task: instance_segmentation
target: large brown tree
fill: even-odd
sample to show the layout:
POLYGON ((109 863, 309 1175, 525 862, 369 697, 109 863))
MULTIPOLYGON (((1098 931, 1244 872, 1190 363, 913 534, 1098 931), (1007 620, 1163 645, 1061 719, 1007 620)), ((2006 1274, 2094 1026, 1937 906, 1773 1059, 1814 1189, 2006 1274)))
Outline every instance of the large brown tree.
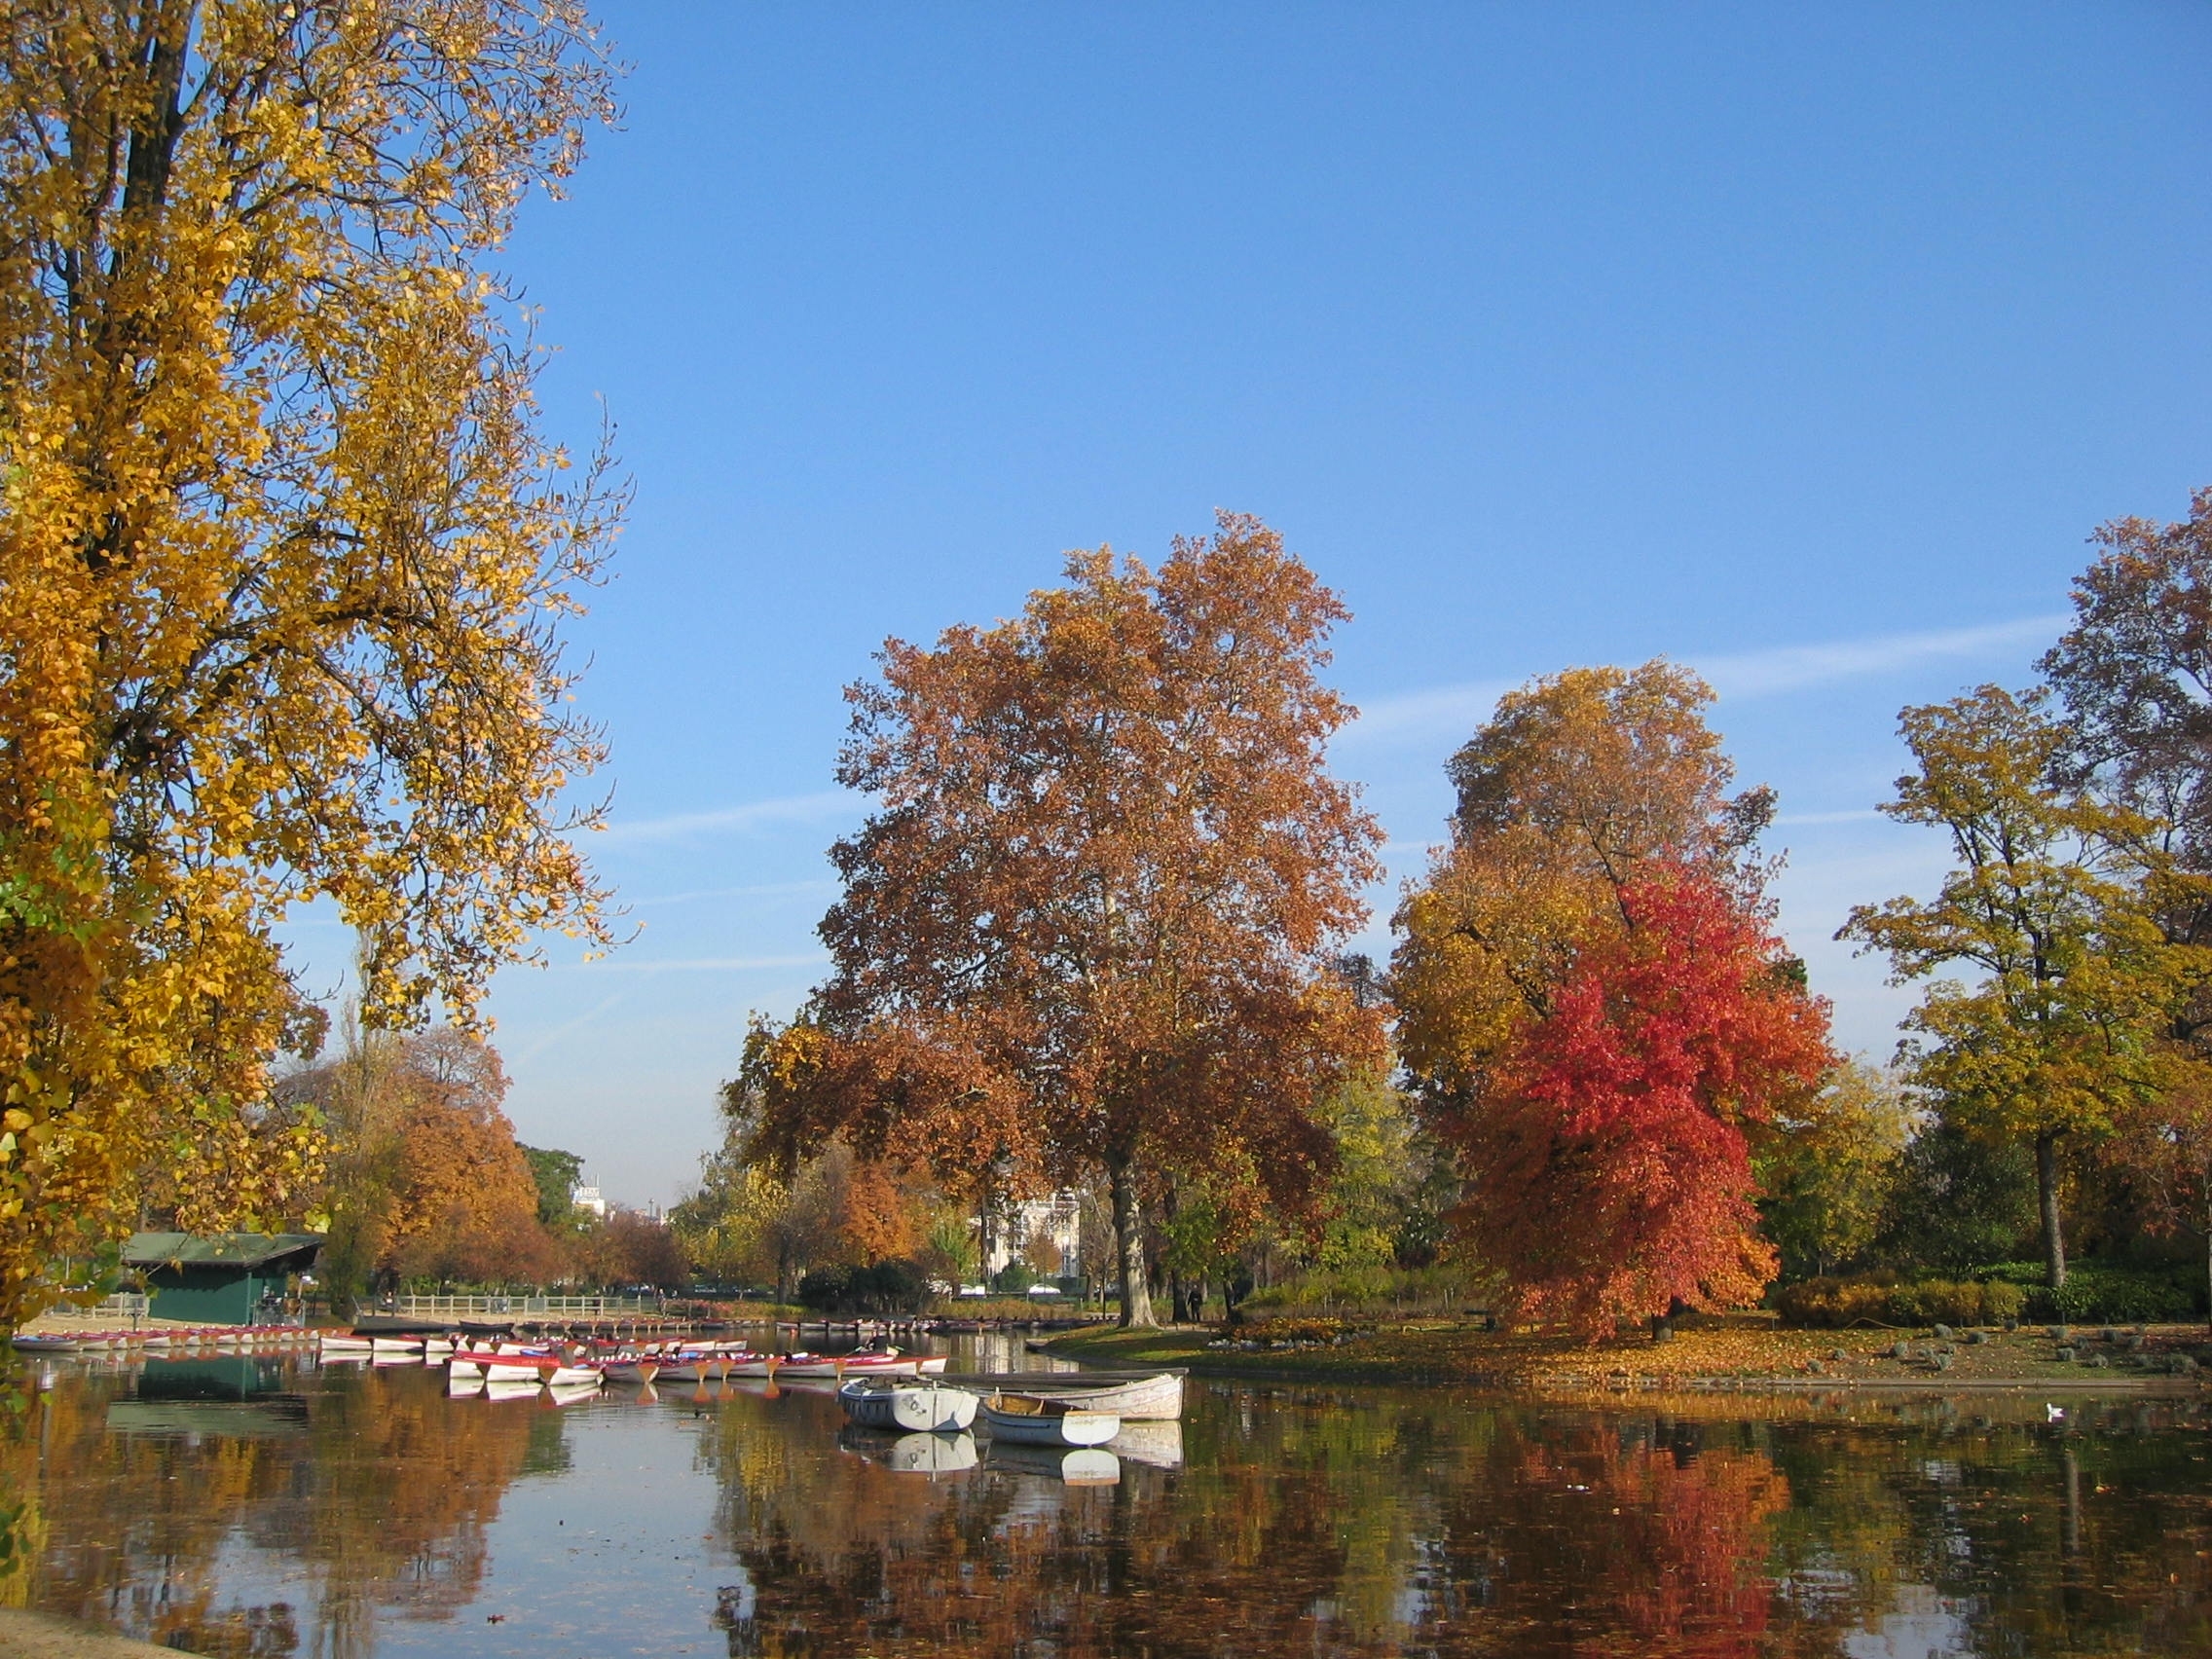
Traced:
POLYGON ((845 890, 821 926, 835 966, 798 1027, 756 1039, 750 1067, 768 1104, 770 1131, 824 1137, 839 1128, 946 1172, 1033 1167, 1050 1178, 1100 1170, 1113 1194, 1124 1323, 1152 1323, 1143 1247, 1145 1204, 1171 1171, 1266 1197, 1291 1213, 1309 1211, 1329 1172, 1332 1142, 1315 1105, 1349 1065, 1378 1057, 1380 1023, 1328 970, 1329 950, 1365 918, 1361 890, 1378 877, 1379 828, 1324 766, 1324 745, 1351 713, 1318 679, 1343 604, 1257 520, 1224 514, 1214 537, 1180 540, 1158 571, 1105 550, 1070 556, 1067 586, 1034 593, 1020 617, 986 630, 954 627, 932 649, 891 641, 879 682, 853 688, 854 722, 837 776, 879 803, 863 828, 832 851, 845 890))

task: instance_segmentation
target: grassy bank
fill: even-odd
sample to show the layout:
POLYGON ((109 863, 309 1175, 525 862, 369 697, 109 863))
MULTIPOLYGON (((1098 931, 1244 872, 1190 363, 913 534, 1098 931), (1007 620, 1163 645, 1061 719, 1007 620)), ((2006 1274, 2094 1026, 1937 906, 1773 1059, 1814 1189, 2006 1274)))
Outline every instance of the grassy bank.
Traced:
POLYGON ((2204 1325, 2112 1329, 2076 1326, 2061 1343, 2044 1326, 2010 1332, 1802 1331, 1748 1326, 1681 1330, 1669 1342, 1641 1335, 1586 1345, 1561 1333, 1491 1332, 1465 1322, 1417 1322, 1367 1329, 1329 1328, 1320 1321, 1280 1321, 1247 1328, 1245 1346, 1224 1346, 1218 1327, 1069 1332, 1048 1340, 1049 1351, 1071 1359, 1115 1367, 1182 1366, 1197 1374, 1336 1382, 1445 1383, 1556 1395, 1633 1390, 1853 1386, 1952 1390, 2008 1386, 2199 1388, 2212 1347, 2204 1325))

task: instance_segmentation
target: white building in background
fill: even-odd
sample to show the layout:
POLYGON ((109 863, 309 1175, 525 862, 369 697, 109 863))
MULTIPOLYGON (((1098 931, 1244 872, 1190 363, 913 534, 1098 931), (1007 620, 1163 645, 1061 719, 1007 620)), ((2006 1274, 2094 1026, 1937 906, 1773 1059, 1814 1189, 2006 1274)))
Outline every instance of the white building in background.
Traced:
POLYGON ((607 1215, 608 1206, 597 1185, 588 1183, 578 1185, 573 1189, 571 1200, 576 1208, 589 1211, 597 1218, 604 1221, 607 1215))
POLYGON ((1051 1276, 1076 1276, 1080 1271, 1081 1198, 1075 1191, 1063 1190, 1043 1198, 1023 1200, 1013 1207, 991 1240, 984 1264, 985 1278, 996 1274, 1015 1259, 1025 1256, 1034 1263, 1038 1253, 1028 1248, 1033 1240, 1045 1244, 1043 1272, 1051 1276))

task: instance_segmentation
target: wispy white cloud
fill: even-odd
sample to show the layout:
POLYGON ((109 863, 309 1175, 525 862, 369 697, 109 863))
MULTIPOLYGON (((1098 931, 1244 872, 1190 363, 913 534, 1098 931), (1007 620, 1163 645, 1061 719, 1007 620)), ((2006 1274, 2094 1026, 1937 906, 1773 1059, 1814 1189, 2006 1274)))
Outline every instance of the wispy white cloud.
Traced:
POLYGON ((1808 688, 1947 659, 1979 659, 2051 641, 2071 620, 2067 614, 2051 614, 1959 629, 1895 634, 1828 644, 1777 647, 1693 659, 1693 664, 1723 697, 1744 698, 1808 688))
POLYGON ((650 819, 612 822, 600 837, 603 842, 666 842, 720 833, 740 833, 779 825, 816 824, 858 815, 864 805, 863 797, 844 791, 831 791, 650 819))
POLYGON ((580 965, 579 971, 594 973, 626 972, 650 974, 672 972, 756 972, 819 966, 830 960, 826 953, 814 953, 781 956, 695 958, 682 959, 637 959, 619 956, 580 965))
POLYGON ((1466 734, 1489 716, 1500 696, 1513 687, 1514 682, 1500 680, 1466 682, 1358 701, 1359 719, 1341 735, 1339 742, 1426 738, 1440 733, 1466 734))
MULTIPOLYGON (((1832 643, 1769 647, 1744 652, 1683 657, 1726 699, 1741 700, 1800 690, 1945 660, 1970 661, 2018 651, 2053 638, 2071 618, 2063 613, 1965 628, 1882 635, 1832 643)), ((1464 736, 1491 714, 1498 698, 1515 683, 1507 681, 1475 681, 1359 701, 1360 716, 1340 742, 1412 742, 1464 736)))
POLYGON ((1836 825, 1879 821, 1885 816, 1873 808, 1809 812, 1779 815, 1774 822, 1778 828, 1836 825))
POLYGON ((602 1000, 590 1010, 538 1035, 510 1057, 518 1063, 534 1059, 567 1036, 594 1023, 626 1000, 628 993, 616 993, 602 1000))

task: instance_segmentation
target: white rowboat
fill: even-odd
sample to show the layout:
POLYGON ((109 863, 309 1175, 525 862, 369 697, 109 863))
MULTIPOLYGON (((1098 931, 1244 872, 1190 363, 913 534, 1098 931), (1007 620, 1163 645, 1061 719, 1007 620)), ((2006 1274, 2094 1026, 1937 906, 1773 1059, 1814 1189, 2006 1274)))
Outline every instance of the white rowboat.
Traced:
POLYGON ((995 1440, 1017 1444, 1085 1448, 1101 1446, 1119 1432, 1121 1424, 1118 1415, 1088 1411, 1064 1402, 1028 1394, 994 1394, 980 1401, 977 1413, 995 1440))
POLYGON ((1064 1401, 1083 1410, 1107 1413, 1128 1420, 1173 1420, 1181 1418, 1184 1401, 1184 1375, 1176 1370, 1150 1374, 1130 1373, 1108 1375, 1087 1372, 1046 1373, 1005 1373, 948 1379, 955 1383, 984 1393, 1000 1391, 1064 1401))
POLYGON ((929 1383, 901 1382, 874 1377, 847 1379, 837 1392, 846 1416, 854 1422, 869 1428, 917 1433, 947 1433, 965 1430, 973 1423, 977 1407, 977 1397, 963 1389, 929 1383))

